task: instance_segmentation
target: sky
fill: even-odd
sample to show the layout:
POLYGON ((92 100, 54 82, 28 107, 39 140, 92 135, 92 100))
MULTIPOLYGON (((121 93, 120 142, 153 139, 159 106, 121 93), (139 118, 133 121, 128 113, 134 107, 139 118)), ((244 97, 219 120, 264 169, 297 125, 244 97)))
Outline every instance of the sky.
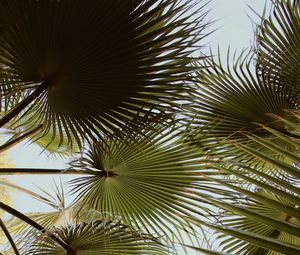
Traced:
MULTIPOLYGON (((229 45, 232 50, 240 51, 244 48, 251 46, 253 43, 255 28, 252 19, 257 22, 258 18, 254 13, 247 5, 251 6, 257 13, 262 13, 265 5, 265 0, 212 0, 209 6, 211 9, 208 18, 216 22, 208 29, 213 30, 218 28, 213 34, 206 38, 206 48, 212 47, 213 52, 216 53, 219 46, 224 57, 229 45)), ((8 151, 9 157, 13 160, 15 167, 24 168, 60 168, 64 169, 66 166, 66 161, 58 157, 48 156, 42 152, 41 148, 27 141, 16 146, 8 151)), ((48 176, 44 175, 39 177, 35 175, 27 176, 23 175, 10 178, 19 185, 32 190, 37 191, 37 185, 47 190, 52 189, 54 181, 54 176, 48 176)), ((24 212, 37 210, 38 211, 44 211, 49 210, 37 202, 29 199, 19 193, 14 195, 14 207, 19 210, 24 212)), ((66 181, 69 177, 66 176, 62 177, 62 181, 66 181)))
MULTIPOLYGON (((254 33, 256 28, 255 24, 259 23, 259 16, 254 13, 262 14, 265 7, 266 0, 212 0, 211 6, 212 8, 209 16, 217 22, 212 26, 218 28, 217 31, 210 36, 211 41, 210 41, 212 48, 216 50, 218 45, 222 51, 226 53, 228 45, 233 50, 241 50, 246 47, 252 46, 254 42, 254 33)), ((267 7, 270 7, 270 3, 267 1, 267 7)))

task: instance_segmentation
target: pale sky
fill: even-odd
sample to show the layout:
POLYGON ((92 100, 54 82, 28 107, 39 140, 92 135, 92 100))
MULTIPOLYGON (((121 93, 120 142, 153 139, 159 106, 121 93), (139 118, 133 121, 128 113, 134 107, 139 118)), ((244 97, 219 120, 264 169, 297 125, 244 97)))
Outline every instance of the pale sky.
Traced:
MULTIPOLYGON (((209 36, 206 40, 209 46, 210 44, 214 50, 219 46, 223 53, 226 53, 228 45, 233 49, 240 50, 251 45, 251 40, 253 43, 254 33, 254 29, 253 24, 247 15, 250 15, 252 19, 259 20, 257 18, 247 5, 248 4, 259 13, 262 13, 265 4, 265 0, 212 0, 209 5, 212 9, 209 16, 212 20, 216 20, 216 23, 212 25, 210 29, 220 28, 215 33, 209 36)), ((9 150, 9 156, 14 160, 15 167, 36 168, 40 167, 45 168, 65 168, 65 161, 59 158, 48 157, 44 154, 40 154, 42 149, 35 145, 27 145, 23 143, 9 150)), ((12 177, 12 180, 18 184, 28 189, 37 190, 34 185, 39 185, 48 191, 53 182, 54 176, 48 176, 44 175, 39 177, 35 175, 27 176, 24 175, 19 177, 12 177)), ((46 210, 49 208, 43 208, 37 204, 34 200, 30 200, 19 194, 14 197, 14 207, 21 211, 46 210)), ((65 176, 62 180, 67 180, 65 176)))
MULTIPOLYGON (((226 52, 228 46, 230 45, 230 48, 240 50, 253 44, 255 26, 252 20, 253 20, 257 23, 259 19, 250 8, 254 9, 256 13, 262 14, 265 6, 265 0, 212 0, 211 4, 212 8, 210 16, 213 20, 217 20, 214 26, 215 27, 219 28, 215 33, 210 36, 213 48, 217 47, 217 45, 226 52)), ((267 7, 270 7, 270 1, 268 1, 267 7)))

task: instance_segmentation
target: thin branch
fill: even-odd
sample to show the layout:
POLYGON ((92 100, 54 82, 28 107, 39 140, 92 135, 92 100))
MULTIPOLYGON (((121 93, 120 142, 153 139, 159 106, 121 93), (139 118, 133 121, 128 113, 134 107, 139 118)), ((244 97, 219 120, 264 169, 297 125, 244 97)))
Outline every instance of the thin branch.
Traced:
POLYGON ((48 231, 42 226, 25 215, 11 207, 1 202, 0 203, 0 208, 7 212, 8 213, 18 218, 24 222, 28 224, 39 231, 47 236, 57 243, 66 250, 68 254, 74 254, 74 249, 72 248, 59 238, 48 231))
POLYGON ((29 131, 18 137, 14 139, 9 140, 9 141, 4 144, 0 146, 0 153, 6 150, 19 143, 25 139, 39 130, 43 127, 43 124, 40 125, 32 130, 29 131))
POLYGON ((46 90, 49 85, 49 82, 43 82, 43 83, 39 85, 37 89, 36 89, 27 97, 16 106, 8 112, 5 116, 0 119, 0 128, 2 127, 12 119, 15 117, 30 104, 43 92, 46 90))
POLYGON ((20 255, 20 254, 10 234, 4 223, 0 217, 0 226, 8 240, 12 247, 16 255, 20 255))
POLYGON ((32 174, 76 174, 81 175, 88 174, 92 174, 92 171, 88 171, 71 169, 50 169, 32 168, 0 168, 0 175, 13 175, 32 174))

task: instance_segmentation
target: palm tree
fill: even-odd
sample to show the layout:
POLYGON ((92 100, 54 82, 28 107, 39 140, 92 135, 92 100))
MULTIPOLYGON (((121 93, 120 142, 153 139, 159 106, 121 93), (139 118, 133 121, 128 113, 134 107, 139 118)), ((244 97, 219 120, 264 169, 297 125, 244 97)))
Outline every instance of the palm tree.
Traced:
MULTIPOLYGON (((158 130, 165 133, 160 138, 166 140, 153 140, 154 134, 148 134, 145 128, 156 129, 148 123, 167 121, 179 111, 183 101, 187 99, 188 83, 191 79, 190 74, 193 70, 191 54, 197 49, 199 42, 204 36, 201 31, 208 25, 202 21, 206 15, 198 1, 184 2, 175 0, 149 1, 116 1, 112 2, 98 1, 34 1, 28 0, 16 1, 0 0, 0 77, 1 111, 0 127, 12 129, 13 137, 1 146, 1 152, 29 137, 35 140, 47 148, 54 145, 50 151, 63 146, 69 150, 82 149, 90 143, 97 156, 102 156, 99 149, 106 149, 108 154, 103 157, 113 157, 113 164, 121 160, 121 165, 117 171, 113 165, 107 165, 107 158, 99 158, 90 166, 83 166, 79 169, 20 169, 2 168, 1 174, 41 173, 54 174, 60 173, 79 174, 84 176, 77 180, 79 190, 90 179, 95 179, 95 187, 90 191, 95 198, 89 202, 88 210, 94 209, 105 210, 113 208, 112 214, 118 214, 126 224, 137 227, 139 231, 146 230, 150 236, 151 222, 156 222, 155 233, 162 230, 172 232, 167 224, 173 221, 178 223, 176 227, 185 229, 186 222, 180 218, 179 212, 189 215, 200 213, 195 209, 196 201, 188 189, 197 186, 200 178, 194 172, 195 159, 201 157, 191 146, 184 151, 175 141, 175 145, 167 145, 172 136, 168 130, 158 130), (121 189, 114 192, 115 205, 106 205, 107 196, 100 207, 93 201, 102 200, 93 193, 95 189, 103 189, 96 185, 97 178, 108 185, 116 179, 121 189), (142 208, 134 210, 117 200, 131 173, 123 164, 129 154, 134 167, 132 181, 125 190, 137 198, 130 205, 142 208), (138 187, 139 176, 149 175, 149 181, 139 183, 153 190, 156 198, 154 202, 138 187), (147 202, 143 208, 143 199, 136 197, 130 185, 136 185, 135 191, 140 193, 147 202), (130 141, 132 131, 136 137, 142 138, 140 131, 148 139, 137 143, 137 139, 130 141), (188 152, 195 154, 196 158, 186 165, 188 152), (114 152, 124 145, 131 144, 126 151, 114 152), (135 158, 134 152, 138 152, 140 163, 135 158), (151 160, 159 160, 150 167, 151 160), (165 168, 165 172, 158 172, 160 167, 165 168), (155 183, 160 178, 162 187, 155 183), (174 178, 170 180, 168 174, 173 174, 174 178), (123 134, 129 137, 122 141, 123 134), (163 219, 156 223, 162 214, 163 219), (160 187, 165 193, 159 193, 160 187), (170 200, 165 205, 164 199, 170 200)), ((21 213, 1 202, 0 207, 42 233, 42 239, 46 236, 61 247, 62 252, 74 255, 76 249, 63 238, 63 233, 74 230, 78 235, 82 229, 73 222, 68 226, 53 231, 43 226, 31 217, 21 213)), ((136 245, 145 240, 143 245, 147 245, 147 239, 138 240, 138 234, 127 237, 136 245)), ((37 235, 33 247, 48 247, 49 242, 39 242, 37 235)), ((8 231, 6 231, 15 253, 19 252, 8 231)), ((82 193, 77 203, 81 206, 88 198, 82 193)), ((116 235, 102 229, 101 235, 116 235)), ((88 227, 82 233, 95 231, 88 227)), ((36 253, 36 249, 29 249, 28 253, 36 253)), ((108 194, 114 190, 113 185, 108 190, 108 194)), ((119 237, 125 236, 119 230, 119 237)), ((128 254, 128 249, 121 251, 128 254)), ((140 247, 133 246, 134 251, 140 247)))
POLYGON ((70 204, 65 203, 64 185, 56 186, 56 195, 38 194, 10 183, 6 185, 19 190, 49 205, 54 210, 47 212, 22 213, 0 201, 0 208, 15 217, 0 223, 11 246, 10 254, 159 254, 190 254, 192 250, 205 254, 246 254, 259 255, 300 254, 299 172, 299 118, 298 59, 300 44, 300 3, 296 0, 275 0, 271 17, 263 17, 258 31, 256 48, 229 61, 225 64, 211 56, 192 57, 203 37, 202 30, 209 24, 203 21, 205 4, 176 0, 91 1, 67 0, 56 1, 0 0, 0 61, 1 125, 13 136, 0 147, 1 153, 28 137, 50 152, 70 151, 72 158, 68 169, 30 169, 2 168, 1 174, 69 174, 77 177, 68 182, 76 199, 70 204), (199 241, 201 234, 207 244, 200 246, 199 241), (210 240, 218 244, 209 247, 210 240))

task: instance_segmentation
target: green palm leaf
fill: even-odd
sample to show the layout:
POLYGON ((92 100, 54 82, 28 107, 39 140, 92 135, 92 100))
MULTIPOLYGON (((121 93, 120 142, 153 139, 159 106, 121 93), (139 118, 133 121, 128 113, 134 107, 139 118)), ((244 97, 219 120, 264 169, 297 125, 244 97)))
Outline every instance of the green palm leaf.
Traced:
MULTIPOLYGON (((168 249, 152 236, 140 233, 125 225, 123 225, 117 222, 109 221, 111 222, 103 221, 95 221, 90 223, 84 223, 69 225, 62 228, 54 229, 53 231, 56 235, 73 249, 73 254, 91 255, 124 254, 156 254, 158 255, 169 254, 168 249)), ((39 254, 55 255, 71 254, 67 252, 51 240, 42 236, 34 242, 26 253, 27 255, 39 254)))
MULTIPOLYGON (((278 145, 282 147, 288 148, 284 141, 278 140, 276 136, 266 131, 264 127, 271 128, 278 132, 288 136, 299 138, 295 134, 290 132, 291 128, 279 119, 283 117, 293 123, 297 123, 298 119, 288 110, 297 110, 298 106, 296 98, 289 94, 282 91, 278 91, 273 84, 259 76, 251 67, 252 57, 240 55, 232 64, 228 62, 227 67, 223 67, 221 62, 217 62, 212 58, 199 63, 199 70, 197 73, 195 89, 191 95, 194 105, 190 108, 189 119, 189 125, 187 131, 188 136, 187 141, 193 143, 206 150, 208 155, 218 154, 224 157, 236 158, 244 161, 249 160, 251 157, 238 148, 232 145, 237 142, 242 144, 246 144, 255 150, 260 151, 264 148, 264 152, 269 151, 263 146, 253 139, 250 139, 246 134, 254 134, 258 137, 267 138, 273 141, 277 139, 278 145), (208 66, 205 71, 205 66, 208 66)), ((275 155, 270 150, 270 155, 275 155)), ((296 149, 292 147, 291 150, 296 149)))
MULTIPOLYGON (((38 123, 38 119, 34 119, 33 113, 25 116, 16 123, 12 124, 9 131, 13 134, 9 141, 15 141, 18 143, 27 138, 30 142, 30 144, 33 143, 39 146, 43 152, 45 152, 49 154, 66 158, 76 152, 78 152, 81 150, 81 146, 85 145, 85 141, 81 141, 78 136, 71 133, 59 132, 55 129, 50 128, 46 125, 42 125, 37 128, 34 127, 37 125, 32 123, 38 123)), ((3 147, 6 145, 4 143, 3 147)), ((7 149, 7 146, 4 148, 7 149)))
POLYGON ((185 89, 184 81, 188 79, 188 74, 192 71, 190 54, 197 43, 203 37, 200 33, 207 24, 201 24, 203 17, 200 13, 201 6, 189 16, 188 11, 195 4, 169 0, 155 1, 115 1, 111 2, 95 1, 82 2, 78 0, 47 1, 33 1, 29 0, 15 1, 1 0, 0 5, 3 14, 0 20, 0 90, 4 96, 7 91, 10 97, 22 91, 27 94, 26 100, 17 107, 22 116, 31 113, 36 116, 27 122, 32 125, 43 123, 47 134, 49 130, 60 138, 75 136, 78 143, 83 138, 94 138, 116 131, 138 115, 151 117, 171 107, 181 96, 185 89))
MULTIPOLYGON (((227 173, 226 179, 207 177, 208 179, 221 185, 226 189, 230 189, 240 194, 239 196, 230 196, 225 199, 219 200, 214 196, 206 196, 207 201, 226 211, 218 219, 219 224, 202 223, 223 234, 219 234, 220 249, 228 253, 248 255, 261 255, 300 254, 300 222, 299 205, 300 201, 299 176, 300 178, 298 163, 300 159, 298 155, 283 148, 278 147, 277 142, 271 141, 265 138, 259 138, 255 135, 249 136, 248 138, 257 140, 263 146, 272 150, 278 154, 290 158, 292 163, 288 164, 277 157, 270 157, 270 155, 259 152, 247 145, 240 145, 246 152, 251 154, 258 159, 267 161, 276 169, 279 174, 275 176, 264 172, 259 165, 249 167, 248 165, 234 160, 216 162, 214 167, 220 171, 227 173)), ((292 139, 279 134, 278 138, 283 140, 288 144, 293 144, 298 152, 299 144, 292 139)), ((267 131, 273 134, 277 134, 274 129, 267 128, 267 131)), ((299 127, 294 131, 299 132, 299 127)), ((200 197, 204 198, 203 193, 200 197)))
MULTIPOLYGON (((218 243, 221 250, 233 254, 253 255, 264 254, 300 254, 300 249, 299 245, 300 221, 294 215, 290 216, 288 211, 295 205, 286 200, 272 194, 269 194, 263 191, 259 192, 260 196, 253 195, 238 188, 242 195, 247 195, 246 199, 241 196, 240 200, 235 199, 228 203, 225 200, 221 201, 211 197, 207 197, 207 201, 227 211, 218 220, 218 224, 214 224, 197 220, 199 224, 203 224, 223 234, 218 234, 215 238, 219 239, 218 243), (265 196, 268 200, 262 201, 261 196, 265 196), (276 206, 281 203, 280 207, 276 206), (269 202, 264 204, 265 201, 269 202)), ((232 190, 236 190, 232 185, 232 190)))
MULTIPOLYGON (((201 199, 196 198, 193 194, 193 189, 200 189, 204 192, 214 192, 217 187, 210 186, 209 182, 203 180, 201 173, 203 167, 198 165, 203 153, 197 147, 187 146, 181 144, 180 129, 161 127, 156 127, 149 131, 145 130, 141 133, 129 136, 125 134, 121 137, 116 137, 94 144, 88 154, 73 163, 72 167, 89 170, 91 174, 71 180, 73 191, 77 196, 77 201, 85 211, 92 209, 104 213, 120 216, 125 223, 134 225, 149 232, 163 233, 169 239, 178 230, 184 228, 188 231, 189 227, 182 218, 182 215, 200 215, 208 210, 206 206, 201 204, 201 199)), ((203 170, 209 175, 211 172, 203 170)))
MULTIPOLYGON (((65 226, 73 222, 75 219, 80 220, 75 217, 75 215, 78 209, 76 206, 67 206, 65 202, 65 196, 63 187, 61 182, 60 185, 55 184, 54 195, 53 195, 48 192, 41 189, 44 194, 38 194, 31 191, 14 185, 9 185, 14 188, 19 190, 29 195, 33 198, 43 203, 43 205, 51 208, 49 212, 31 212, 26 214, 29 218, 33 220, 42 226, 46 229, 50 229, 54 227, 60 227, 65 226)), ((9 230, 17 244, 18 247, 22 250, 28 247, 28 243, 35 239, 36 236, 40 231, 27 224, 20 219, 15 217, 13 217, 7 220, 7 225, 9 230)))
MULTIPOLYGON (((249 214, 245 216, 238 216, 238 211, 232 208, 233 213, 227 213, 229 214, 220 221, 224 224, 224 226, 230 227, 247 231, 261 235, 263 240, 263 236, 276 239, 284 243, 288 243, 299 247, 299 236, 300 220, 290 216, 286 213, 267 206, 256 201, 249 201, 249 203, 242 205, 248 210, 249 214), (257 213, 264 216, 260 220, 254 215, 257 213), (270 223, 271 219, 279 222, 273 225, 270 223), (292 235, 291 232, 293 228, 297 229, 292 235), (281 230, 283 226, 286 231, 281 230), (269 222, 266 220, 269 219, 269 222)), ((225 251, 246 254, 281 254, 272 252, 248 243, 242 240, 238 241, 234 238, 225 235, 221 235, 218 237, 222 239, 221 246, 225 251)), ((281 199, 282 203, 289 203, 286 201, 273 195, 265 194, 267 196, 275 200, 281 199)))
POLYGON ((280 88, 283 88, 293 93, 297 98, 300 92, 298 71, 299 69, 299 62, 300 50, 299 46, 300 42, 300 19, 299 15, 300 9, 300 4, 298 0, 281 0, 275 2, 272 14, 271 16, 263 19, 258 32, 257 38, 258 42, 257 46, 258 56, 258 65, 260 72, 280 88))
POLYGON ((8 221, 9 227, 9 231, 13 233, 13 237, 22 253, 27 254, 67 254, 63 248, 49 237, 46 234, 51 232, 75 251, 81 254, 169 254, 171 247, 167 247, 160 243, 158 239, 153 236, 134 231, 131 227, 123 225, 117 219, 113 220, 110 216, 102 217, 101 213, 82 214, 79 219, 78 210, 76 206, 65 206, 65 197, 62 184, 58 185, 56 183, 54 195, 42 190, 45 195, 41 195, 25 190, 21 190, 55 210, 47 212, 41 212, 29 213, 28 216, 47 230, 46 233, 41 233, 36 229, 28 225, 18 218, 13 218, 8 221))

